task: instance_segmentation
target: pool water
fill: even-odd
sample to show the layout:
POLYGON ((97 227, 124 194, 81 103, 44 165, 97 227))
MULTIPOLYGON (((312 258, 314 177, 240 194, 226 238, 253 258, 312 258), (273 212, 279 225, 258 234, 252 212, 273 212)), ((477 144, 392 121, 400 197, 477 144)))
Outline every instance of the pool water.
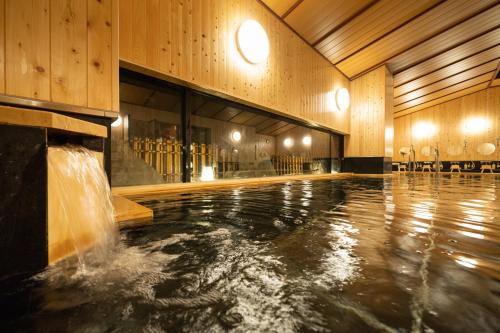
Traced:
POLYGON ((70 261, 58 264, 33 277, 7 280, 0 283, 0 319, 5 332, 24 331, 47 332, 411 332, 500 332, 500 176, 458 175, 425 175, 375 177, 341 177, 337 179, 316 181, 296 181, 280 184, 192 194, 137 199, 155 211, 154 224, 121 232, 121 242, 105 262, 88 260, 85 266, 70 261))

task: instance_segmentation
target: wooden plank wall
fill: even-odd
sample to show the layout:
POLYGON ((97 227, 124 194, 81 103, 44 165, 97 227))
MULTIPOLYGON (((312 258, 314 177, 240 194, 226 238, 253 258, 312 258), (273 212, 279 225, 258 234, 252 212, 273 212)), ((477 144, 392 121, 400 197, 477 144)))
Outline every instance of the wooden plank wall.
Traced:
POLYGON ((341 112, 335 111, 329 98, 329 93, 340 87, 349 87, 349 81, 328 62, 313 50, 256 0, 161 0, 120 0, 120 59, 124 62, 140 66, 182 81, 258 105, 276 112, 319 124, 344 133, 349 133, 349 110, 341 112), (235 35, 240 23, 249 18, 258 20, 267 31, 270 41, 270 56, 265 64, 251 65, 245 62, 239 53, 235 44, 235 35))
POLYGON ((0 93, 9 95, 99 109, 98 115, 104 115, 106 110, 118 110, 118 0, 0 0, 0 25, 5 33, 0 33, 0 93))
POLYGON ((413 144, 416 152, 416 160, 426 161, 434 158, 422 156, 421 149, 426 146, 438 143, 440 150, 440 159, 447 161, 482 160, 500 160, 500 110, 500 87, 493 87, 465 96, 394 119, 395 139, 394 161, 402 161, 402 157, 399 153, 400 147, 408 147, 413 144), (489 122, 488 128, 478 134, 466 134, 463 130, 464 123, 470 118, 483 118, 489 122), (418 138, 413 133, 412 129, 420 123, 435 125, 437 133, 428 137, 418 138), (497 145, 495 153, 487 157, 479 155, 476 150, 477 145, 487 142, 497 145), (452 145, 462 147, 467 141, 467 151, 457 156, 452 156, 447 153, 447 148, 452 145))
POLYGON ((345 148, 345 157, 392 157, 392 93, 393 89, 392 80, 392 76, 384 65, 362 76, 355 80, 351 81, 351 135, 346 137, 345 148))

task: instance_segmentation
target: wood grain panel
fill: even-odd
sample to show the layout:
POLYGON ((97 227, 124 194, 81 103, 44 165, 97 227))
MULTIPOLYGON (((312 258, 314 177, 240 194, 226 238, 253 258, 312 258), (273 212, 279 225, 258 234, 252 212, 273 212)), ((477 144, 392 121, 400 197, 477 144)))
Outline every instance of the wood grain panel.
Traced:
POLYGON ((50 44, 51 76, 51 100, 57 102, 83 106, 87 105, 87 20, 87 0, 51 0, 50 3, 50 44))
POLYGON ((181 3, 177 1, 160 1, 159 9, 148 12, 150 16, 145 16, 147 9, 144 1, 134 0, 121 0, 120 5, 120 21, 130 23, 120 25, 120 58, 125 65, 150 70, 158 76, 193 86, 256 106, 279 114, 314 123, 346 134, 349 130, 349 111, 335 113, 329 97, 332 92, 341 87, 349 87, 349 81, 327 61, 320 56, 296 35, 263 5, 253 0, 237 0, 233 1, 213 0, 194 0, 181 3), (235 44, 235 34, 242 21, 250 18, 258 20, 266 30, 270 40, 270 55, 265 63, 257 65, 248 64, 240 55, 235 44), (161 53, 159 62, 147 55, 161 53), (156 37, 148 37, 153 32, 157 33, 156 37))
POLYGON ((4 34, 0 34, 0 93, 13 96, 42 100, 56 103, 70 112, 79 112, 103 116, 112 116, 116 114, 105 112, 119 109, 118 82, 118 0, 0 0, 0 26, 5 26, 4 34), (72 108, 72 106, 84 107, 89 109, 72 108))
MULTIPOLYGON (((416 79, 395 87, 393 95, 398 96, 435 82, 439 81, 455 74, 465 71, 469 68, 473 69, 479 67, 485 68, 485 72, 492 70, 491 67, 493 63, 498 63, 495 57, 495 53, 491 52, 491 57, 483 57, 484 52, 477 55, 458 62, 445 67, 416 79), (489 62, 483 60, 491 60, 489 62)), ((498 55, 500 55, 500 45, 498 48, 498 55)))
POLYGON ((394 107, 394 112, 399 112, 405 109, 437 99, 450 94, 479 84, 485 82, 489 82, 493 73, 487 73, 471 79, 462 82, 452 86, 449 86, 445 88, 415 99, 409 101, 398 105, 394 107))
POLYGON ((112 0, 112 14, 112 36, 111 69, 112 110, 118 113, 120 104, 119 89, 119 0, 112 0))
POLYGON ((279 16, 281 17, 283 15, 298 1, 296 0, 263 0, 261 1, 265 4, 279 16))
MULTIPOLYGON (((433 158, 422 156, 421 149, 425 146, 438 144, 440 151, 440 160, 455 161, 482 160, 500 160, 500 150, 496 150, 494 154, 486 157, 478 154, 476 149, 479 144, 486 142, 497 144, 498 134, 500 130, 500 118, 497 113, 500 108, 500 87, 486 89, 420 110, 411 114, 396 118, 394 122, 395 128, 395 147, 397 152, 402 147, 415 146, 417 160, 430 160, 433 158), (463 130, 465 122, 469 119, 479 117, 487 120, 488 126, 484 131, 474 134, 468 133, 463 130), (412 133, 412 127, 420 122, 431 122, 437 129, 436 134, 429 137, 415 137, 412 133), (448 155, 447 148, 452 145, 463 148, 466 144, 465 152, 457 156, 448 155)), ((395 153, 394 160, 401 161, 403 156, 395 153)))
POLYGON ((284 19, 292 27, 305 39, 312 44, 324 35, 350 18, 363 7, 371 2, 368 0, 352 0, 348 1, 330 0, 319 1, 315 0, 304 0, 284 19))
POLYGON ((0 0, 0 26, 3 29, 4 33, 0 33, 0 93, 5 93, 5 0, 0 0))
POLYGON ((452 93, 421 104, 405 109, 401 111, 394 111, 394 117, 397 118, 426 108, 446 102, 460 97, 486 89, 489 83, 485 82, 474 86, 457 91, 452 93))
POLYGON ((368 69, 378 65, 402 52, 418 43, 423 41, 442 31, 489 6, 496 1, 492 0, 458 0, 444 2, 432 10, 418 17, 382 39, 372 44, 345 60, 337 64, 338 68, 349 77, 353 77, 368 69))
POLYGON ((490 57, 498 58, 498 45, 500 38, 500 29, 496 29, 477 38, 436 56, 395 75, 395 84, 399 85, 402 83, 407 82, 415 78, 422 76, 471 56, 475 55, 483 50, 488 49, 487 51, 482 51, 490 57))
POLYGON ((50 7, 49 0, 6 0, 6 69, 6 94, 39 99, 50 100, 50 7))
POLYGON ((117 70, 113 71, 112 50, 113 43, 112 20, 112 0, 88 0, 88 22, 87 26, 88 32, 88 106, 94 108, 110 110, 113 106, 113 101, 112 76, 117 70))
POLYGON ((336 31, 331 34, 315 46, 315 47, 333 63, 337 63, 343 59, 388 33, 439 2, 439 0, 409 1, 403 0, 381 0, 373 6, 336 31))
POLYGON ((456 26, 418 45, 407 50, 403 53, 393 58, 388 61, 388 66, 391 72, 395 73, 399 72, 420 61, 441 53, 449 49, 453 46, 457 46, 469 40, 478 36, 483 33, 499 27, 500 25, 499 19, 500 15, 500 4, 483 12, 456 26))
MULTIPOLYGON (((351 82, 351 134, 347 137, 346 144, 346 157, 380 157, 389 155, 390 151, 386 151, 386 143, 391 144, 390 138, 386 138, 386 127, 392 127, 392 101, 391 97, 392 91, 392 79, 385 66, 383 66, 362 76, 351 82)), ((391 146, 387 149, 392 150, 391 146)))
POLYGON ((394 99, 394 106, 398 105, 434 92, 457 84, 474 78, 485 74, 489 73, 490 78, 496 68, 496 60, 486 64, 452 76, 434 83, 425 86, 419 89, 414 90, 410 92, 399 96, 394 99))

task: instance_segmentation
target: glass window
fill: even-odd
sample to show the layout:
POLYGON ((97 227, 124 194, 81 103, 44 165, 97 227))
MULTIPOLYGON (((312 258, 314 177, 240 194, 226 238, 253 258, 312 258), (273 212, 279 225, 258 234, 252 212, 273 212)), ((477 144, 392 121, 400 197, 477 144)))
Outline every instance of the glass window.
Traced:
POLYGON ((181 110, 182 106, 182 96, 180 92, 163 86, 152 80, 142 80, 134 76, 121 73, 120 81, 120 117, 112 126, 112 186, 123 186, 180 182, 182 178, 181 110))
POLYGON ((189 174, 192 182, 217 180, 302 174, 318 174, 339 171, 342 154, 343 137, 328 132, 303 126, 296 121, 216 97, 200 93, 153 78, 124 70, 120 71, 120 117, 112 124, 112 163, 111 178, 112 186, 143 185, 182 182, 189 174), (186 139, 189 146, 184 147, 182 138, 186 139), (187 160, 183 162, 184 152, 187 160))
POLYGON ((247 178, 298 174, 327 173, 340 170, 340 139, 330 133, 301 126, 284 118, 219 99, 194 93, 191 114, 192 133, 191 138, 191 181, 205 181, 219 179, 247 178))

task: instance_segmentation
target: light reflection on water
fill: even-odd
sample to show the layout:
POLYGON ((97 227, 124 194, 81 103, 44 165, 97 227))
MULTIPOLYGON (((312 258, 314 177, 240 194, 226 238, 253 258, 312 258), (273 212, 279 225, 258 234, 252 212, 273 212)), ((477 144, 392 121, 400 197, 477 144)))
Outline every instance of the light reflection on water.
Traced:
POLYGON ((402 176, 388 177, 347 177, 330 181, 300 181, 283 184, 140 200, 155 210, 155 224, 122 232, 122 243, 105 264, 98 263, 82 272, 72 263, 62 263, 27 281, 1 284, 1 319, 10 330, 88 332, 114 331, 249 332, 500 332, 500 233, 499 176, 429 175, 402 176))

